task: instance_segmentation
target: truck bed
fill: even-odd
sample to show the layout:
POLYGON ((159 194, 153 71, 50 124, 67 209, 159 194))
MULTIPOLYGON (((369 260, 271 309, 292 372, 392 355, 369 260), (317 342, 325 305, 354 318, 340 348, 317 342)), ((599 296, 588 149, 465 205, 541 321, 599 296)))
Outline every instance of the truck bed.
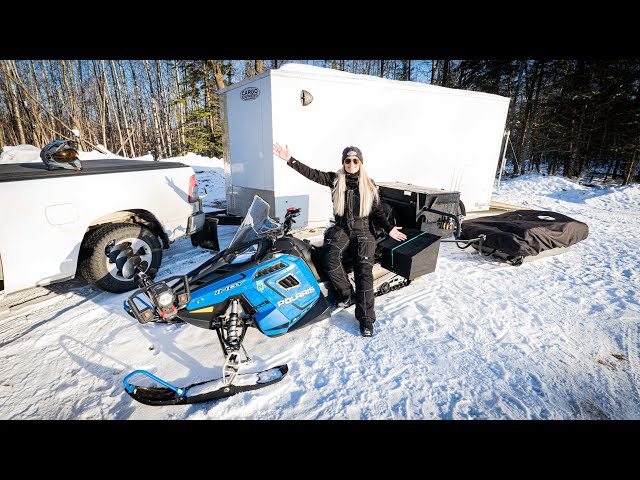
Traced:
POLYGON ((64 169, 48 170, 44 163, 26 163, 4 164, 0 164, 0 183, 18 181, 82 175, 92 175, 113 173, 132 172, 144 170, 179 168, 188 166, 180 162, 173 162, 120 159, 97 159, 95 160, 81 160, 83 169, 79 171, 64 169))

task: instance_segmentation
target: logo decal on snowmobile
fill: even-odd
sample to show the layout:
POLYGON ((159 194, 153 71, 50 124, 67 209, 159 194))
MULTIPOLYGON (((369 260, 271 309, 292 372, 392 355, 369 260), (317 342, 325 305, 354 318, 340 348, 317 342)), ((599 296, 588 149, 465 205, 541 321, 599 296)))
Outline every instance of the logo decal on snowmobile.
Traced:
POLYGON ((223 292, 230 290, 239 286, 245 281, 243 280, 242 279, 241 281, 228 285, 220 289, 214 291, 215 295, 217 295, 223 292))
POLYGON ((260 92, 259 88, 255 87, 248 87, 244 89, 243 89, 240 94, 242 100, 245 101, 249 100, 253 100, 259 97, 260 93, 260 92))
POLYGON ((283 305, 288 304, 287 305, 292 303, 296 300, 301 298, 314 292, 315 292, 315 290, 313 286, 309 287, 309 288, 296 293, 296 294, 279 301, 278 300, 277 306, 279 307, 283 305))
POLYGON ((262 292, 264 289, 264 282, 260 280, 259 279, 256 283, 256 289, 260 292, 262 292))

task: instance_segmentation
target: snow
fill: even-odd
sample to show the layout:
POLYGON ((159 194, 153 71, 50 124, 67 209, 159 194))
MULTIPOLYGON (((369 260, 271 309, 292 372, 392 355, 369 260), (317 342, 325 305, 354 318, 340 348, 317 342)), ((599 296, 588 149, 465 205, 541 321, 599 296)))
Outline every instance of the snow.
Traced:
MULTIPOLYGON (((373 338, 361 338, 351 308, 332 317, 276 338, 268 338, 255 329, 248 330, 244 344, 253 362, 247 373, 287 362, 290 372, 280 383, 215 402, 188 406, 152 407, 133 401, 122 388, 125 375, 142 368, 179 387, 220 376, 223 358, 214 332, 189 325, 140 324, 125 313, 121 305, 128 294, 105 293, 79 279, 8 295, 0 304, 0 419, 640 419, 640 304, 640 254, 636 245, 640 234, 640 185, 594 188, 563 178, 531 174, 504 180, 494 192, 493 200, 566 214, 589 225, 589 237, 562 254, 515 267, 442 242, 436 270, 406 287, 376 299, 377 326, 373 338)), ((177 159, 194 166, 199 184, 207 187, 210 209, 224 201, 223 161, 190 154, 177 159)), ((186 238, 166 250, 158 278, 185 273, 211 257, 211 251, 193 247, 186 238)), ((229 244, 237 226, 219 225, 221 246, 229 244)))
POLYGON ((40 156, 39 156, 41 149, 32 145, 24 144, 23 145, 11 146, 3 146, 0 155, 0 164, 19 163, 41 162, 40 156))

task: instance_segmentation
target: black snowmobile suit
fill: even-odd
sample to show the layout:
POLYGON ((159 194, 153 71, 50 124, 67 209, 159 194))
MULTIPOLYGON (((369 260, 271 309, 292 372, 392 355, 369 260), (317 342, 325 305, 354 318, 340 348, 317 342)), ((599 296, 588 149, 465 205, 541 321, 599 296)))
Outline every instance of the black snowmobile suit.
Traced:
MULTIPOLYGON (((325 269, 335 289, 339 299, 349 296, 353 291, 342 263, 342 256, 350 247, 353 259, 354 278, 356 283, 355 302, 355 316, 361 326, 374 323, 376 319, 374 309, 373 272, 374 257, 376 245, 374 225, 381 228, 388 234, 393 227, 387 218, 379 202, 374 202, 369 216, 359 217, 360 199, 358 186, 359 174, 346 174, 345 208, 343 216, 335 215, 335 225, 328 228, 324 233, 324 241, 322 255, 325 269)), ((311 168, 293 157, 286 163, 292 168, 314 182, 334 189, 337 176, 336 172, 326 172, 311 168)))

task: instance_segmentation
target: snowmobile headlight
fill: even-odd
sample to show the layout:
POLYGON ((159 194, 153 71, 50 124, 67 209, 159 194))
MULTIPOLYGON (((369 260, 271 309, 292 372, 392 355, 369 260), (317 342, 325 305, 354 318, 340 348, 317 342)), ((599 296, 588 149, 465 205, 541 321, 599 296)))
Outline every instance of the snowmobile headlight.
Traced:
POLYGON ((149 292, 150 296, 157 307, 164 308, 172 306, 174 301, 174 292, 167 284, 163 282, 159 282, 151 286, 149 292))
POLYGON ((174 296, 172 292, 166 292, 161 294, 157 297, 159 306, 164 307, 165 307, 169 306, 173 304, 174 296))

